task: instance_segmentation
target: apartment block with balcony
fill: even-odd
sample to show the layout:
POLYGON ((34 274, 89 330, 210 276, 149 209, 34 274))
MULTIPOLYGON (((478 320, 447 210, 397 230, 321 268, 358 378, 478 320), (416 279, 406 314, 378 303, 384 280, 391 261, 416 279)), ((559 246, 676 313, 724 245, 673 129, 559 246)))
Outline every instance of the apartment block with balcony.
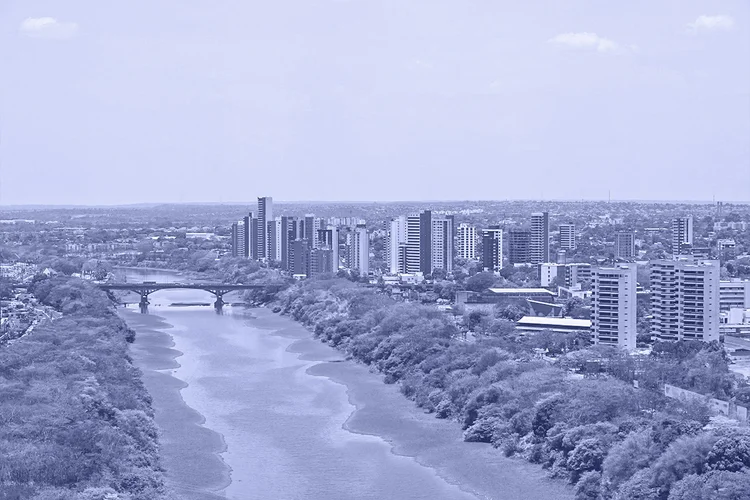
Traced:
POLYGON ((636 326, 636 297, 637 265, 633 263, 619 264, 612 267, 595 267, 591 269, 592 289, 592 322, 591 327, 593 344, 615 345, 628 350, 635 350, 637 333, 636 326))

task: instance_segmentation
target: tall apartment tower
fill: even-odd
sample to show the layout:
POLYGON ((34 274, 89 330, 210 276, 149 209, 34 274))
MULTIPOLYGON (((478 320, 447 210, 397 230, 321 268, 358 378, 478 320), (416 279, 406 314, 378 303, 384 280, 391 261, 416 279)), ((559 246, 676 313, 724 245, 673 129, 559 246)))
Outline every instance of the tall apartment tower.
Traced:
POLYGON ((273 220, 268 222, 268 232, 267 232, 269 240, 269 253, 268 258, 277 262, 281 262, 282 246, 282 241, 283 237, 281 219, 280 217, 277 217, 273 220))
POLYGON ((691 256, 684 256, 674 260, 658 260, 650 262, 651 312, 652 316, 651 327, 652 334, 663 340, 699 340, 708 342, 719 339, 720 285, 720 261, 697 259, 691 256))
POLYGON ((531 264, 538 264, 550 261, 549 250, 549 212, 531 213, 531 236, 529 254, 531 264))
POLYGON ((280 254, 281 269, 287 271, 291 271, 293 266, 292 249, 293 242, 299 239, 299 222, 296 217, 282 216, 280 224, 281 241, 280 242, 280 254))
POLYGON ((633 231, 619 231, 615 234, 614 251, 614 257, 618 259, 626 259, 626 260, 635 258, 635 235, 633 231))
POLYGON ((369 245, 369 235, 365 224, 358 224, 351 234, 350 256, 349 259, 350 267, 357 270, 361 276, 367 276, 369 273, 369 256, 370 252, 369 245))
POLYGON ((463 259, 471 260, 476 259, 476 253, 477 231, 476 227, 462 222, 457 228, 458 246, 458 256, 463 259))
POLYGON ((614 345, 630 350, 635 349, 637 332, 636 327, 636 297, 637 265, 633 263, 623 263, 610 267, 593 267, 591 271, 592 295, 592 340, 594 344, 601 344, 614 345))
POLYGON ((530 251, 531 233, 528 229, 512 228, 508 230, 509 246, 509 261, 511 264, 530 263, 530 251))
POLYGON ((498 271, 502 269, 503 259, 503 231, 498 224, 482 231, 482 266, 485 271, 498 271))
POLYGON ((389 221, 388 234, 388 261, 389 271, 391 274, 406 273, 405 250, 407 243, 407 216, 400 216, 389 221))
POLYGON ((566 250, 574 250, 576 247, 576 236, 575 225, 571 223, 566 224, 559 224, 559 248, 566 250))
POLYGON ((680 217, 672 220, 672 254, 675 256, 684 254, 688 254, 693 244, 693 216, 688 216, 686 217, 680 217))
POLYGON ((257 259, 265 259, 270 258, 271 243, 268 232, 269 222, 274 220, 273 211, 273 201, 271 197, 258 197, 258 212, 257 245, 257 259))
POLYGON ((317 232, 317 244, 312 248, 330 250, 331 252, 329 257, 331 261, 330 266, 331 272, 338 272, 340 262, 339 257, 339 232, 337 227, 333 226, 329 226, 325 229, 319 229, 317 232))
MULTIPOLYGON (((429 266, 422 269, 422 272, 426 274, 432 274, 435 269, 442 269, 447 273, 453 271, 453 262, 454 252, 453 247, 454 241, 452 220, 445 217, 432 217, 429 237, 430 249, 430 258, 427 262, 429 266)), ((425 238, 423 234, 419 238, 425 238)))
POLYGON ((258 240, 260 228, 259 219, 255 217, 253 217, 251 213, 247 219, 247 223, 246 227, 249 228, 246 233, 248 254, 249 257, 255 260, 259 260, 259 255, 258 253, 259 249, 258 240))

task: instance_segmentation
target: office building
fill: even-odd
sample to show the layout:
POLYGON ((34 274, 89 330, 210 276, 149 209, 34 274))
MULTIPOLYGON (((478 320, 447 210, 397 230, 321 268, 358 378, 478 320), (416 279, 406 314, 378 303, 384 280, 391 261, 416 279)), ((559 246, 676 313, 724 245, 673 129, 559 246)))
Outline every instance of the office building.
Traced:
POLYGON ((750 280, 743 280, 735 278, 730 280, 723 280, 719 282, 719 307, 720 311, 728 311, 731 309, 750 309, 750 280))
POLYGON ((470 260, 476 259, 477 227, 462 222, 457 229, 458 249, 458 256, 463 259, 470 260))
POLYGON ((271 244, 268 232, 269 222, 274 221, 273 210, 273 201, 271 197, 258 197, 258 212, 257 235, 257 259, 266 259, 270 258, 270 254, 271 244))
POLYGON ((614 258, 619 259, 629 260, 636 257, 635 248, 635 235, 633 231, 619 231, 615 234, 614 253, 614 258))
POLYGON ((621 263, 611 267, 593 267, 591 271, 592 289, 592 313, 591 322, 592 343, 597 344, 615 345, 628 350, 636 349, 636 293, 637 265, 633 263, 621 263))
POLYGON ((508 232, 508 238, 509 262, 513 264, 530 263, 530 251, 531 233, 528 229, 512 228, 508 232))
POLYGON ((567 224, 559 224, 559 248, 566 250, 574 250, 576 247, 576 233, 574 224, 569 223, 567 224))
POLYGON ((549 215, 547 211, 540 213, 535 213, 531 214, 531 234, 529 254, 531 264, 540 264, 550 261, 549 252, 549 215))
POLYGON ((353 232, 349 235, 351 239, 348 262, 351 269, 358 271, 361 276, 367 276, 369 273, 369 256, 370 252, 369 245, 369 235, 365 224, 358 224, 353 232))
POLYGON ((687 216, 673 219, 671 228, 672 234, 672 254, 676 256, 690 253, 690 250, 693 244, 694 239, 693 230, 693 216, 687 216))
POLYGON ((503 265, 503 231, 500 226, 496 225, 483 230, 482 235, 482 266, 485 271, 491 271, 496 272, 501 270, 503 265))
POLYGON ((652 316, 651 325, 652 334, 663 340, 700 340, 708 342, 719 339, 719 281, 720 267, 718 261, 697 259, 691 256, 684 256, 674 260, 658 260, 650 262, 651 312, 652 316))

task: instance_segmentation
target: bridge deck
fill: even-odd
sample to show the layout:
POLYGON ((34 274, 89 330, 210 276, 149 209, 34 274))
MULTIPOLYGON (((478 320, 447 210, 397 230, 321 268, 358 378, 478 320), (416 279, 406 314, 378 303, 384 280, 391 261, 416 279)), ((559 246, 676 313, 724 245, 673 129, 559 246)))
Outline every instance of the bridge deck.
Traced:
POLYGON ((277 288, 284 285, 276 283, 252 284, 233 284, 211 283, 118 283, 116 284, 100 284, 98 287, 105 290, 131 290, 133 291, 146 289, 150 290, 177 289, 226 290, 228 291, 265 288, 277 288))

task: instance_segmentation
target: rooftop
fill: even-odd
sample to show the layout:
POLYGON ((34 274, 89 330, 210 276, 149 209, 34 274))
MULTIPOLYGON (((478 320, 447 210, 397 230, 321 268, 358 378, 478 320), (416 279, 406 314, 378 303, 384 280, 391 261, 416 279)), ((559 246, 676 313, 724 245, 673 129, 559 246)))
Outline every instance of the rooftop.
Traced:
POLYGON ((547 294, 551 296, 555 296, 555 294, 549 290, 544 288, 489 288, 488 291, 497 294, 547 294))
POLYGON ((545 317, 525 316, 517 321, 517 325, 540 326, 547 326, 553 327, 555 326, 568 327, 591 328, 591 320, 583 319, 567 318, 545 317))

